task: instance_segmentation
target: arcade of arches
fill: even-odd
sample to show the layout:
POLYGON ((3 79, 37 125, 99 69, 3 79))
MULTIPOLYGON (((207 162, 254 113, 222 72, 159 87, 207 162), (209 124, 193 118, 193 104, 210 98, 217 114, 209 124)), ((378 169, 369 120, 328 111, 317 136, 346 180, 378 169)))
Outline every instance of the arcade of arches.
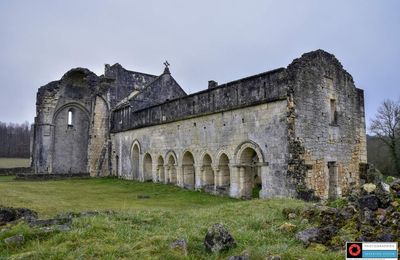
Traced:
MULTIPOLYGON (((267 163, 264 161, 262 153, 256 144, 248 143, 244 143, 237 148, 235 153, 220 152, 214 155, 206 151, 199 156, 191 151, 185 150, 179 158, 174 151, 168 151, 165 155, 157 154, 141 150, 139 142, 135 141, 132 146, 131 153, 131 171, 132 179, 144 181, 150 181, 177 185, 184 188, 191 189, 200 189, 213 194, 228 195, 233 197, 248 198, 259 197, 259 193, 262 185, 262 171, 267 172, 267 163), (230 158, 227 154, 234 154, 230 158)), ((117 155, 116 160, 120 159, 117 155)))

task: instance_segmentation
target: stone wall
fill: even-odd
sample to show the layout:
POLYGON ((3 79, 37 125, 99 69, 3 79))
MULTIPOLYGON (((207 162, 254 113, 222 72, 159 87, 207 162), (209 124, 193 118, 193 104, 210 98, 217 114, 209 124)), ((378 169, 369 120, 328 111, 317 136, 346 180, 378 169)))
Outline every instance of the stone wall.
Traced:
POLYGON ((66 73, 61 80, 53 82, 39 89, 37 99, 37 115, 34 126, 32 152, 34 172, 44 174, 88 174, 95 176, 107 176, 113 174, 123 178, 170 183, 191 189, 202 189, 217 194, 228 194, 234 197, 251 197, 254 189, 261 188, 260 197, 265 198, 275 196, 305 196, 309 198, 315 195, 324 198, 341 196, 354 184, 358 182, 360 169, 366 162, 366 146, 363 91, 355 87, 353 80, 334 56, 319 49, 294 60, 289 66, 220 85, 210 80, 208 89, 188 96, 171 75, 167 67, 159 77, 148 74, 125 70, 121 65, 106 66, 104 76, 98 76, 86 69, 74 69, 66 73), (68 113, 73 112, 73 124, 68 123, 68 113))
MULTIPOLYGON (((302 168, 306 177, 308 186, 316 191, 316 195, 323 198, 336 197, 347 191, 351 184, 358 182, 360 164, 366 163, 366 145, 363 91, 356 88, 350 74, 345 71, 337 59, 332 55, 320 50, 305 54, 300 58, 295 60, 287 69, 291 94, 293 98, 295 113, 295 134, 293 142, 298 142, 303 149, 301 156, 306 167, 302 168)), ((291 158, 295 157, 297 151, 292 151, 291 158)))
POLYGON ((164 103, 170 100, 186 96, 187 95, 183 89, 179 85, 169 72, 169 70, 167 70, 147 86, 142 89, 139 93, 130 99, 128 103, 131 111, 135 111, 143 109, 160 104, 164 103))
MULTIPOLYGON (((90 135, 93 131, 92 125, 96 123, 95 130, 106 131, 109 120, 108 114, 101 120, 102 124, 97 124, 97 120, 95 114, 96 97, 105 96, 108 88, 106 82, 87 69, 78 68, 71 70, 64 75, 61 80, 52 82, 40 88, 37 95, 37 115, 35 119, 34 130, 34 140, 32 150, 33 169, 35 173, 68 174, 89 173, 88 160, 88 154, 89 148, 91 153, 91 160, 98 162, 100 156, 103 154, 94 150, 104 148, 93 146, 90 150, 90 135), (72 116, 72 122, 69 122, 69 112, 72 116)), ((99 111, 98 116, 102 117, 104 111, 99 111)))
POLYGON ((182 187, 202 189, 210 189, 214 193, 227 193, 235 197, 248 197, 256 182, 248 176, 258 177, 262 183, 261 197, 282 196, 293 196, 294 191, 287 188, 287 138, 286 115, 287 103, 286 98, 281 100, 249 107, 211 114, 159 125, 116 133, 112 134, 113 148, 113 157, 118 159, 118 168, 113 168, 114 174, 126 179, 150 180, 176 184, 182 187), (151 174, 148 176, 149 162, 145 157, 151 157, 151 174), (226 164, 226 156, 230 162, 226 164), (225 176, 229 176, 228 183, 225 176))
POLYGON ((109 93, 111 104, 111 108, 115 107, 117 103, 131 94, 135 90, 141 90, 148 84, 155 79, 157 76, 149 74, 127 70, 120 65, 117 63, 111 66, 106 63, 105 68, 104 78, 113 80, 113 83, 110 89, 109 93))
MULTIPOLYGON (((91 100, 95 90, 95 86, 99 84, 99 79, 95 74, 85 69, 78 68, 71 70, 65 74, 61 80, 52 82, 40 88, 37 95, 37 101, 36 105, 37 111, 37 115, 35 119, 33 154, 33 167, 36 173, 52 173, 55 165, 55 170, 65 171, 64 167, 59 168, 52 162, 55 160, 59 162, 64 160, 69 161, 71 156, 80 161, 78 156, 74 156, 74 152, 81 154, 83 149, 87 151, 87 144, 84 148, 77 143, 75 148, 72 144, 68 155, 63 154, 62 147, 70 142, 74 143, 73 138, 79 137, 87 143, 89 133, 88 131, 91 109, 91 100), (67 126, 68 114, 69 109, 75 110, 75 123, 84 127, 79 127, 79 134, 71 128, 67 126), (56 156, 54 151, 61 151, 56 156), (68 158, 63 158, 63 156, 68 156, 68 158)), ((87 156, 81 160, 87 161, 87 156)), ((75 163, 82 165, 79 161, 75 163)), ((83 170, 80 166, 79 170, 83 170)))
POLYGON ((181 120, 193 117, 215 113, 269 102, 286 98, 286 76, 284 68, 275 70, 228 83, 220 86, 166 102, 160 105, 154 106, 134 112, 127 107, 117 110, 113 113, 112 132, 116 132, 181 120))
POLYGON ((102 96, 97 96, 94 102, 94 106, 92 116, 92 125, 89 138, 88 158, 88 162, 89 172, 91 176, 106 176, 110 175, 111 169, 111 162, 109 159, 111 146, 110 137, 109 127, 110 121, 110 113, 109 104, 102 96))

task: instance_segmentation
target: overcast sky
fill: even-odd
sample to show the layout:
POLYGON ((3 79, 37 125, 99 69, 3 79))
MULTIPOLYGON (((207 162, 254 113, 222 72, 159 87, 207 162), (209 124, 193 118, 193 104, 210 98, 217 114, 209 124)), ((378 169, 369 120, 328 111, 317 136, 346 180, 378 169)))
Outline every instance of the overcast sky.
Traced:
POLYGON ((0 121, 21 123, 26 120, 33 123, 37 88, 51 81, 60 79, 65 72, 74 67, 86 67, 100 75, 104 73, 104 64, 119 63, 127 69, 159 75, 163 70, 163 62, 168 59, 172 75, 189 94, 207 88, 207 81, 212 79, 222 83, 287 65, 303 53, 318 49, 323 49, 334 54, 353 77, 357 86, 365 90, 366 112, 367 120, 373 116, 380 103, 387 98, 398 99, 400 94, 400 1, 337 0, 333 1, 262 1, 207 0, 197 1, 127 1, 109 0, 83 1, 0 0, 0 121))

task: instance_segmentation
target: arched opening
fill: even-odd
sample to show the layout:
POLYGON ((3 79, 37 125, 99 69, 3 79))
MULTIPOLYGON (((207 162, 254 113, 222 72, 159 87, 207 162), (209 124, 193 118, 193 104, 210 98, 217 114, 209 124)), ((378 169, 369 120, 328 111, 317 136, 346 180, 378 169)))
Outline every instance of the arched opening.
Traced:
POLYGON ((151 154, 146 153, 143 160, 143 175, 144 181, 151 181, 152 179, 152 159, 150 155, 151 154))
POLYGON ((240 156, 239 176, 240 192, 242 197, 246 198, 250 198, 259 197, 259 193, 261 189, 261 184, 260 167, 257 165, 260 161, 258 156, 256 152, 253 148, 248 147, 243 150, 240 156))
POLYGON ((195 178, 194 159, 192 153, 188 152, 186 152, 183 156, 182 163, 183 181, 184 187, 190 189, 194 189, 195 187, 195 178))
POLYGON ((139 148, 137 144, 135 144, 132 149, 131 155, 132 171, 132 177, 135 179, 139 179, 139 148))
POLYGON ((230 184, 230 175, 229 160, 228 156, 224 153, 219 157, 218 166, 217 183, 216 188, 217 192, 223 194, 229 194, 230 184))
POLYGON ((214 176, 214 172, 211 165, 212 164, 212 160, 209 154, 206 154, 203 158, 202 164, 202 168, 203 186, 206 191, 214 191, 215 186, 214 183, 215 183, 214 176))
POLYGON ((157 165, 157 181, 162 182, 166 182, 165 178, 164 169, 164 161, 162 157, 163 156, 159 156, 158 158, 157 165))
POLYGON ((168 183, 176 184, 177 183, 176 168, 176 163, 175 159, 173 155, 169 155, 168 159, 167 170, 166 178, 169 178, 165 181, 168 183))

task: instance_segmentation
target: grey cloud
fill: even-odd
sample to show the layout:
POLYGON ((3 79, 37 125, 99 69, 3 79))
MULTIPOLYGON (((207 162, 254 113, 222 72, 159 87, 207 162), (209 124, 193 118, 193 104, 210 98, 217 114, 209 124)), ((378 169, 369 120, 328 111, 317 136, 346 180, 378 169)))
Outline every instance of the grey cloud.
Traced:
POLYGON ((357 85, 365 90, 367 119, 373 116, 379 103, 386 98, 400 96, 397 80, 400 66, 399 1, 333 1, 329 3, 318 1, 234 1, 230 0, 216 1, 106 1, 10 1, 0 0, 0 78, 1 82, 0 111, 0 121, 13 122, 32 121, 35 114, 35 96, 38 87, 59 78, 72 67, 86 67, 101 75, 104 64, 118 62, 128 69, 158 74, 164 69, 162 63, 166 58, 171 64, 171 72, 186 91, 192 93, 205 88, 208 80, 213 79, 221 83, 275 68, 287 66, 292 60, 303 53, 320 48, 335 54, 345 67, 353 76, 357 85))

